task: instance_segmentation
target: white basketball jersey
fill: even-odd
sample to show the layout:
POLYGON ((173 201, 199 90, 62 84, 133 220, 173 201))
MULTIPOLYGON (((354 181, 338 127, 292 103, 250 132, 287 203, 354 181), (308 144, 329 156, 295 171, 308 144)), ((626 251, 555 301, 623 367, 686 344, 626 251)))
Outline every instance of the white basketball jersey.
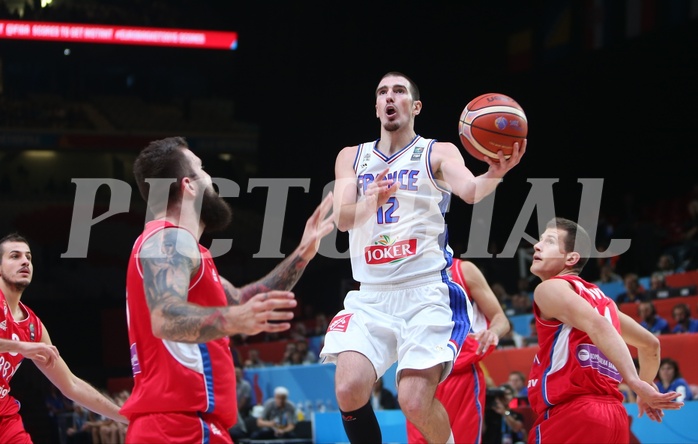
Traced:
POLYGON ((358 196, 363 196, 368 185, 385 167, 389 168, 388 177, 400 183, 396 192, 377 212, 362 225, 356 226, 349 231, 349 237, 353 276, 357 282, 369 284, 384 284, 400 283, 415 277, 443 271, 451 265, 452 251, 448 246, 447 231, 444 217, 450 202, 451 191, 436 183, 430 167, 430 155, 434 139, 425 139, 418 135, 411 143, 390 157, 377 150, 378 141, 369 142, 359 145, 354 165, 357 177, 358 196))

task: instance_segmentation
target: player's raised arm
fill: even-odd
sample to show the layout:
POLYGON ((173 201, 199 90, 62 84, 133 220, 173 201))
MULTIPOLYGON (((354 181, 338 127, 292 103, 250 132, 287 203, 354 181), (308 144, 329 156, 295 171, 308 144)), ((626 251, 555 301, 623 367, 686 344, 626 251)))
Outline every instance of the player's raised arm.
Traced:
POLYGON ((321 240, 334 229, 334 224, 331 212, 333 205, 333 193, 329 192, 307 220, 301 241, 296 249, 270 272, 262 278, 241 288, 237 289, 230 284, 224 286, 230 304, 243 303, 257 294, 274 290, 291 290, 299 280, 310 261, 316 256, 321 240))
POLYGON ((493 161, 487 158, 489 169, 483 174, 476 176, 466 167, 463 157, 460 151, 454 144, 445 142, 438 142, 434 144, 432 152, 432 167, 438 180, 442 180, 451 188, 452 192, 468 203, 475 204, 494 191, 506 173, 519 163, 521 157, 525 151, 526 141, 521 146, 515 144, 512 154, 509 159, 505 159, 503 153, 499 153, 499 161, 493 161))

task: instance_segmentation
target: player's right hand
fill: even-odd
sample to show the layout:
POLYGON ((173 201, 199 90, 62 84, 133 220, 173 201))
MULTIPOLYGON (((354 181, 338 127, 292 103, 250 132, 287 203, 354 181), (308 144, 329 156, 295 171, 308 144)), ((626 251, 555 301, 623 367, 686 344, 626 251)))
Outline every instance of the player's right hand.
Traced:
POLYGON ((641 380, 640 383, 630 387, 637 395, 638 417, 642 417, 643 414, 647 414, 648 418, 657 422, 661 422, 664 415, 663 410, 678 410, 685 404, 675 400, 681 395, 674 391, 663 393, 658 392, 653 386, 641 380))
POLYGON ((375 207, 376 209, 385 204, 388 200, 397 190, 399 186, 399 181, 391 179, 385 179, 390 169, 386 168, 377 175, 373 181, 367 187, 365 193, 366 198, 375 203, 375 207))
POLYGON ((520 146, 519 142, 514 142, 512 153, 508 159, 505 158, 503 151, 498 151, 498 158, 497 162, 485 155, 483 160, 489 165, 489 170, 493 172, 495 177, 502 177, 510 170, 519 163, 526 150, 527 144, 527 139, 523 139, 523 142, 520 146))

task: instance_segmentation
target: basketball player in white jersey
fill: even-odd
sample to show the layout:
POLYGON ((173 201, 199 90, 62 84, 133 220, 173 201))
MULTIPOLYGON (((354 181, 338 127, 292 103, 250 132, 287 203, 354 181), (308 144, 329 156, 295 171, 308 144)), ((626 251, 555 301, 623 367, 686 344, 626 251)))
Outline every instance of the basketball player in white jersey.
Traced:
POLYGON ((516 145, 509 160, 500 152, 498 161, 485 160, 489 165, 488 172, 476 177, 466 166, 460 151, 454 144, 422 138, 414 130, 415 118, 422 110, 418 87, 402 73, 392 72, 383 76, 376 91, 376 115, 382 124, 379 140, 344 148, 337 156, 335 167, 335 220, 340 230, 349 232, 353 278, 361 284, 360 290, 348 292, 343 308, 330 323, 321 355, 323 361, 336 363, 335 390, 346 433, 352 443, 381 442, 381 432, 369 401, 373 384, 397 360, 398 400, 406 418, 416 426, 429 443, 453 442, 447 412, 434 396, 437 385, 448 375, 470 326, 468 315, 470 305, 461 288, 449 279, 447 272, 452 256, 447 240, 447 230, 444 218, 452 192, 471 205, 492 193, 504 175, 519 162, 525 151, 526 142, 521 146, 516 145))

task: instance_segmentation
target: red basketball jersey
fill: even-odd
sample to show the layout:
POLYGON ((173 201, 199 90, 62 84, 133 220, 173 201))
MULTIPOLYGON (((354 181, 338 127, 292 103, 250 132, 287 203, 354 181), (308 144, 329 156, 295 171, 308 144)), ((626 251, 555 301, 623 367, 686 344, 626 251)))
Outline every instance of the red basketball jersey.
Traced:
MULTIPOLYGON (((134 377, 134 390, 122 408, 121 413, 130 418, 135 415, 156 412, 195 412, 211 416, 220 424, 228 428, 235 424, 237 415, 235 376, 232 355, 227 337, 201 344, 191 344, 156 338, 152 333, 150 312, 145 299, 143 277, 139 256, 141 246, 151 236, 160 235, 162 230, 175 226, 167 221, 151 221, 136 241, 130 257, 127 273, 127 315, 132 369, 134 377)), ((201 264, 198 273, 191 279, 188 294, 188 302, 204 306, 227 306, 225 294, 212 258, 208 250, 200 244, 201 264)))
MULTIPOLYGON (((32 310, 20 302, 19 305, 26 317, 22 320, 16 321, 13 316, 7 302, 4 294, 0 291, 0 339, 28 342, 40 342, 42 335, 42 323, 32 310)), ((19 412, 19 404, 13 397, 9 395, 10 389, 10 380, 16 372, 24 358, 21 354, 8 352, 2 352, 0 356, 0 417, 13 414, 19 412)))
MULTIPOLYGON (((466 295, 469 299, 473 308, 471 323, 471 329, 470 333, 477 333, 485 330, 489 328, 490 322, 479 308, 471 293, 461 269, 461 259, 454 258, 450 269, 452 280, 464 288, 466 295)), ((470 365, 481 360, 492 352, 495 348, 491 347, 484 353, 479 356, 475 353, 479 345, 477 341, 468 335, 454 364, 453 373, 457 373, 463 371, 470 373, 472 369, 470 365)))
MULTIPOLYGON (((534 302, 534 313, 536 320, 540 348, 534 358, 528 381, 528 398, 536 413, 540 415, 553 405, 560 404, 583 395, 615 396, 621 402, 623 397, 617 387, 622 379, 617 369, 593 343, 586 333, 555 320, 544 320, 540 318, 540 311, 534 302)), ((553 277, 569 282, 578 295, 594 307, 598 314, 608 320, 619 333, 620 325, 615 302, 609 298, 595 285, 585 281, 577 276, 566 275, 553 277)))

